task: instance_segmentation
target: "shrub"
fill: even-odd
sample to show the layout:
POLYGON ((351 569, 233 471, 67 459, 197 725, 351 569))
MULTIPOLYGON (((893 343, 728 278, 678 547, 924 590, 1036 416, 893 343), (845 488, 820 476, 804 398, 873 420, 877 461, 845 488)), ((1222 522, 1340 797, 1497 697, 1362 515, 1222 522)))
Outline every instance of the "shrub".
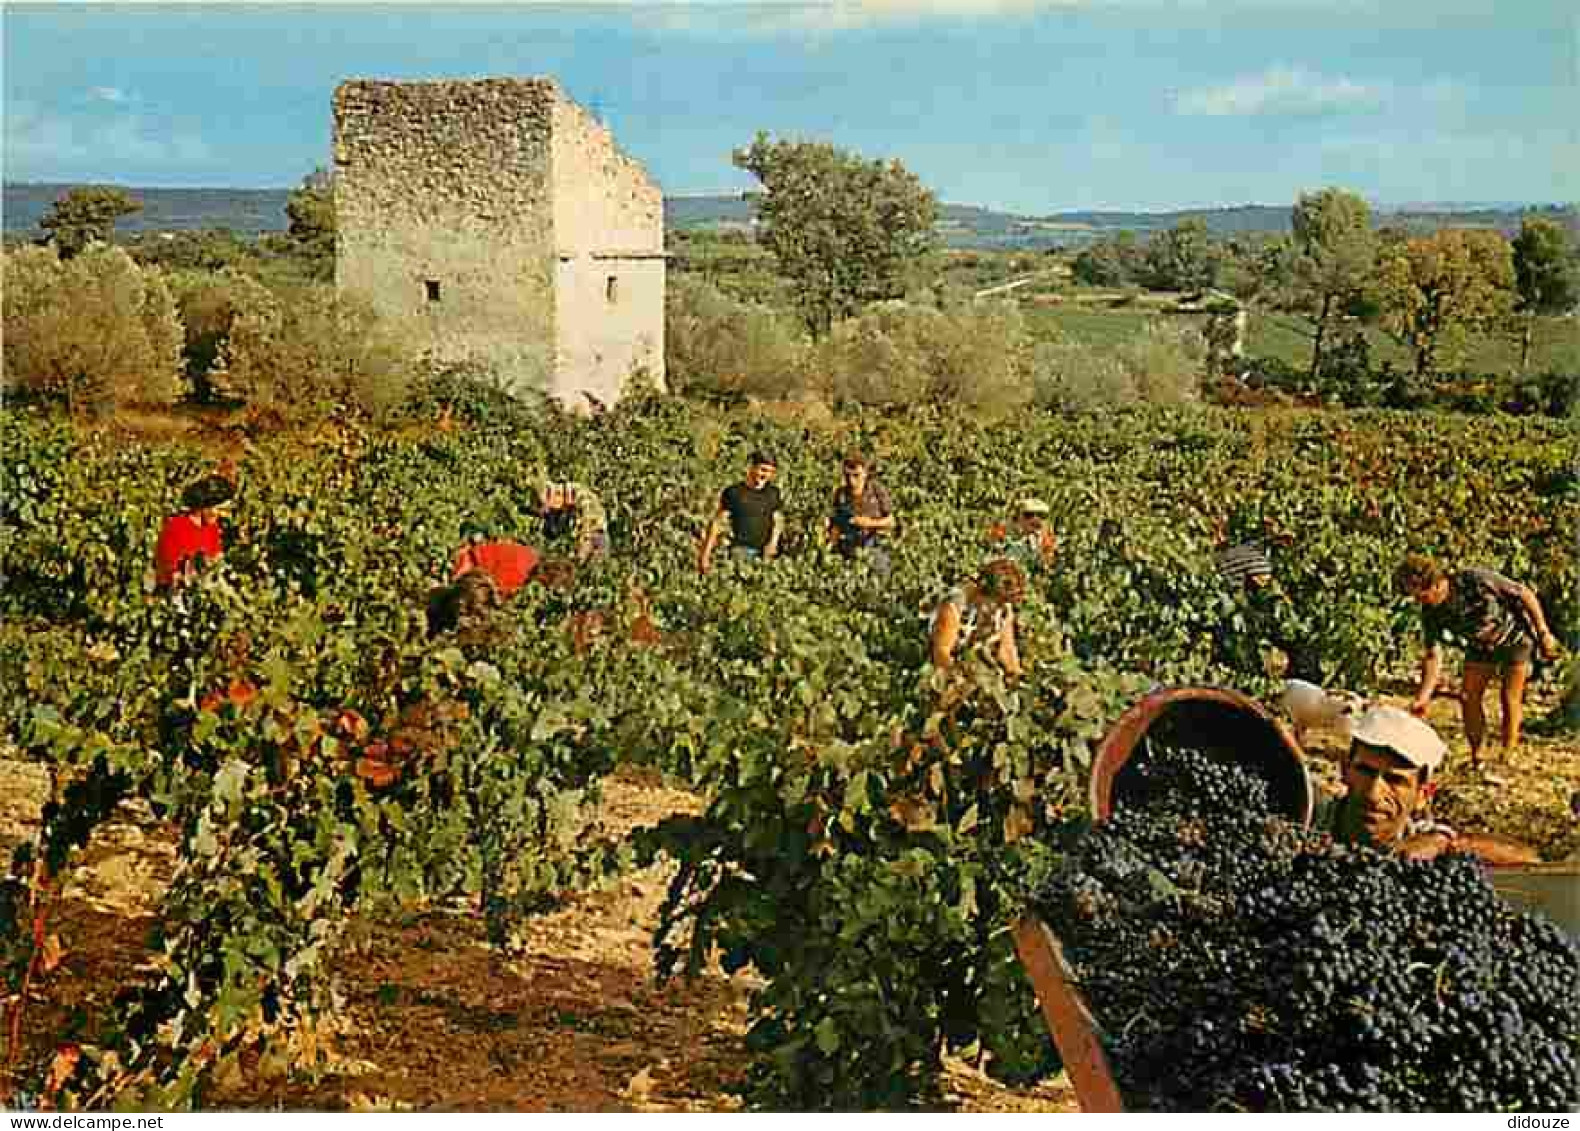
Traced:
POLYGON ((1181 404, 1199 400, 1204 351, 1201 335, 1196 329, 1148 322, 1139 337, 1122 345, 1119 350, 1120 360, 1135 381, 1141 400, 1154 404, 1181 404))
POLYGON ((227 268, 216 273, 201 272, 183 273, 172 276, 172 285, 185 329, 183 356, 185 368, 198 402, 210 402, 231 395, 224 369, 224 356, 235 321, 241 314, 266 310, 273 300, 269 291, 249 275, 227 268))
POLYGON ((7 391, 64 400, 72 412, 130 403, 171 403, 183 393, 180 360, 184 333, 169 289, 161 272, 141 269, 122 249, 96 243, 68 261, 60 260, 53 249, 28 247, 7 254, 4 259, 4 385, 7 391))
POLYGON ((1044 342, 1034 353, 1033 376, 1037 404, 1063 412, 1079 412, 1138 403, 1181 404, 1199 399, 1203 344, 1195 331, 1148 321, 1138 337, 1111 350, 1067 342, 1044 342))
POLYGON ((1083 343, 1058 341, 1039 343, 1034 354, 1033 377, 1036 401, 1040 406, 1062 412, 1078 413, 1133 403, 1140 399, 1134 382, 1116 354, 1083 343))
POLYGON ((381 418, 405 400, 417 361, 414 353, 366 302, 325 285, 314 285, 277 294, 250 292, 247 308, 236 311, 220 355, 225 384, 254 406, 270 409, 289 419, 328 413, 338 408, 348 408, 381 418))
POLYGON ((896 302, 871 305, 859 316, 837 324, 816 352, 817 367, 832 400, 887 407, 923 402, 941 405, 960 405, 987 412, 1009 411, 1030 403, 1033 398, 1030 370, 1031 340, 1018 307, 1008 303, 973 304, 946 311, 896 302))
POLYGON ((705 281, 682 276, 671 280, 666 291, 666 378, 673 392, 737 400, 749 397, 777 398, 805 390, 807 346, 789 322, 770 308, 732 298, 705 281))

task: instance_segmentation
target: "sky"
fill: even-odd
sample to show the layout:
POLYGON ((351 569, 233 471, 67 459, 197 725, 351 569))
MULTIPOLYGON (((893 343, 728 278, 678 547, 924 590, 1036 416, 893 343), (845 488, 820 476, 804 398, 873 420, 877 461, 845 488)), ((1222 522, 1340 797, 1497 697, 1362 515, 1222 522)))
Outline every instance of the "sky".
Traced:
POLYGON ((601 118, 669 195, 736 193, 756 186, 729 158, 757 134, 830 142, 867 158, 898 159, 944 201, 1033 215, 1087 208, 1151 210, 1292 202, 1300 193, 1338 185, 1381 205, 1421 202, 1573 202, 1580 198, 1580 2, 1561 0, 894 0, 460 4, 6 3, 0 4, 3 45, 3 177, 6 181, 99 182, 138 186, 290 187, 330 159, 332 89, 346 78, 406 79, 549 75, 601 118))

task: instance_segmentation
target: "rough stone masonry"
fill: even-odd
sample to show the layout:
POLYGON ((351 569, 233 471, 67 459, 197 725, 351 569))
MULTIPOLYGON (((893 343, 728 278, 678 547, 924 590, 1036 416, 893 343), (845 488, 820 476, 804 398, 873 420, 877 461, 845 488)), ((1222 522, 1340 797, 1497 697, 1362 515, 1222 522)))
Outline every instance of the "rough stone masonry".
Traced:
POLYGON ((340 83, 334 94, 334 189, 337 218, 336 281, 340 290, 368 298, 378 313, 405 327, 441 362, 475 361, 494 370, 515 388, 543 387, 571 407, 587 408, 587 394, 613 404, 635 372, 664 387, 664 244, 662 192, 637 162, 620 152, 607 129, 565 95, 553 78, 413 82, 353 80, 340 83))

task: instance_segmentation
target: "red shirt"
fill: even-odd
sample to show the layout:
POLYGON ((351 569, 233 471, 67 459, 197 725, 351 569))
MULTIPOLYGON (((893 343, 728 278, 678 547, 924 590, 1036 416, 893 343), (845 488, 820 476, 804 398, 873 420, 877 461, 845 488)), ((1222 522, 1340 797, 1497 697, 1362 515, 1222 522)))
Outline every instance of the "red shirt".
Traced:
POLYGON ((539 562, 539 555, 531 547, 511 541, 496 541, 476 544, 463 548, 457 556, 452 571, 452 579, 472 569, 483 569, 493 578, 501 599, 507 599, 525 583, 539 562))
POLYGON ((190 560, 199 556, 212 560, 219 557, 222 551, 221 530, 218 521, 202 523, 195 513, 183 513, 167 518, 160 533, 155 552, 156 581, 159 586, 169 586, 190 560))

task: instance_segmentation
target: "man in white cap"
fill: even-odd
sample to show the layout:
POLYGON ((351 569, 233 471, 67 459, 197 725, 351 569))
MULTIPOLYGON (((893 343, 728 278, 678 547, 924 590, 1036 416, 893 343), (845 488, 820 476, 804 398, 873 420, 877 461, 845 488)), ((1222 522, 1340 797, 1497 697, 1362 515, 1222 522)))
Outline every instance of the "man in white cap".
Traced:
POLYGON ((1021 565, 1026 572, 1033 573, 1052 564, 1057 551, 1057 538, 1049 526, 1050 506, 1040 498, 1029 496, 1019 501, 1014 524, 1014 534, 1006 547, 1007 555, 1021 565))
POLYGON ((1319 807, 1312 824, 1342 841, 1360 841, 1416 859, 1430 859, 1448 851, 1473 854, 1489 865, 1519 865, 1537 862, 1539 855, 1531 846, 1501 835, 1476 833, 1462 834, 1431 819, 1426 806, 1436 786, 1432 779, 1445 758, 1447 746, 1430 726, 1404 709, 1374 704, 1357 719, 1351 729, 1351 744, 1339 767, 1348 793, 1319 807))
POLYGON ((1432 823, 1425 812, 1433 788, 1431 779, 1445 757, 1447 746, 1429 725, 1397 706, 1371 706, 1352 725, 1350 746, 1340 763, 1341 776, 1348 793, 1320 808, 1314 823, 1342 841, 1361 841, 1425 859, 1446 850, 1453 842, 1452 830, 1432 823))

